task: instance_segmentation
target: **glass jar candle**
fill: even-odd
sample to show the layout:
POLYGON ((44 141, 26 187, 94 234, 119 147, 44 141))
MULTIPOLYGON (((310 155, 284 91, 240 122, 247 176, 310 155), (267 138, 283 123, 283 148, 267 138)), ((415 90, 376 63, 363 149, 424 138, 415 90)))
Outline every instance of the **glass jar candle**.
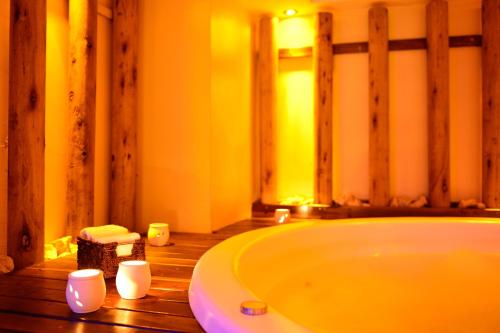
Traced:
POLYGON ((275 222, 279 224, 286 223, 290 221, 290 211, 289 209, 281 208, 280 209, 276 209, 275 212, 274 219, 275 217, 275 222))
POLYGON ((148 241, 150 245, 155 246, 163 246, 167 244, 169 239, 169 225, 166 223, 152 223, 149 225, 148 234, 148 241))
POLYGON ((116 277, 116 287, 121 297, 125 299, 135 299, 144 297, 148 291, 151 285, 151 275, 149 263, 147 261, 135 260, 125 261, 120 263, 116 277))
POLYGON ((86 313, 98 310, 104 303, 106 292, 106 287, 102 271, 97 269, 84 269, 75 271, 69 274, 66 289, 66 299, 69 306, 74 313, 86 313))

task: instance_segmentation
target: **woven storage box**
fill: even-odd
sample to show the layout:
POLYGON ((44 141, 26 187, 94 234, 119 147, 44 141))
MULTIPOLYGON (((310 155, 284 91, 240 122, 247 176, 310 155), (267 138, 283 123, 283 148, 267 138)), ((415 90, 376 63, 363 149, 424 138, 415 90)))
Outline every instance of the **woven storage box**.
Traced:
POLYGON ((145 260, 145 242, 143 238, 135 241, 132 248, 131 255, 127 256, 118 256, 116 250, 118 245, 122 245, 115 242, 114 243, 102 244, 86 240, 79 237, 77 238, 78 250, 77 255, 78 269, 85 269, 89 268, 100 269, 104 272, 104 278, 111 278, 116 276, 118 269, 119 262, 130 260, 145 260))

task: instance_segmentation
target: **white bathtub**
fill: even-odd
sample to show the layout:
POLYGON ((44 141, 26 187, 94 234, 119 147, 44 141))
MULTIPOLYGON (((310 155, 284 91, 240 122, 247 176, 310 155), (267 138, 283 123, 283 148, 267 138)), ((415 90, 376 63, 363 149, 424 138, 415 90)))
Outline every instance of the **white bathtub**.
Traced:
POLYGON ((207 252, 196 265, 189 291, 189 301, 196 318, 207 332, 225 333, 254 332, 342 332, 500 332, 500 220, 475 218, 375 218, 326 221, 300 222, 247 232, 224 241, 207 252), (260 316, 248 316, 240 313, 240 303, 246 300, 260 300, 268 304, 268 313, 260 316))

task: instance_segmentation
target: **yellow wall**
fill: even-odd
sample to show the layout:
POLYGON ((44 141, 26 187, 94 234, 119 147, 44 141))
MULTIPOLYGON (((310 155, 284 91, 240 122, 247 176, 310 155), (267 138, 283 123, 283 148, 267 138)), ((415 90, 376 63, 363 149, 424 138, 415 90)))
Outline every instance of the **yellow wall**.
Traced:
MULTIPOLYGON (((428 191, 427 180, 427 92, 426 55, 425 51, 390 52, 389 61, 390 97, 390 145, 391 195, 405 195, 413 197, 428 191)), ((333 140, 334 158, 334 197, 352 193, 361 198, 368 198, 368 54, 348 54, 334 57, 334 131, 333 140)), ((298 195, 312 195, 313 181, 313 137, 308 137, 313 127, 312 84, 307 83, 307 78, 312 76, 310 59, 280 60, 277 143, 278 157, 278 188, 279 198, 298 195)), ((480 136, 481 123, 480 98, 480 48, 450 49, 450 92, 451 102, 450 119, 452 200, 474 197, 480 198, 481 189, 480 178, 481 171, 480 136)), ((396 39, 425 37, 425 6, 421 4, 389 7, 389 38, 396 39)), ((366 41, 368 37, 368 8, 341 8, 334 12, 334 23, 333 34, 335 43, 366 41)), ((312 17, 280 20, 279 47, 299 47, 312 45, 312 17)), ((450 35, 480 34, 480 13, 478 5, 450 3, 450 35)))
POLYGON ((141 231, 146 230, 148 224, 154 221, 167 221, 173 230, 207 232, 211 231, 210 214, 210 152, 209 148, 210 130, 210 10, 209 0, 178 1, 148 0, 140 2, 139 59, 138 75, 139 89, 138 101, 139 105, 138 142, 139 146, 138 193, 138 210, 137 223, 141 231))
MULTIPOLYGON (((458 184, 451 188, 452 199, 459 199, 467 197, 474 197, 479 198, 481 194, 482 157, 481 146, 482 111, 481 106, 481 48, 457 48, 450 51, 450 106, 451 110, 450 127, 451 145, 450 149, 451 167, 451 184, 458 184)), ((479 6, 464 5, 450 8, 450 34, 454 35, 481 34, 480 10, 479 6)))
POLYGON ((140 1, 139 62, 139 129, 138 212, 137 221, 140 232, 146 230, 149 223, 156 221, 167 221, 173 230, 199 232, 209 232, 224 225, 249 216, 251 203, 250 118, 250 68, 251 50, 250 21, 247 16, 231 7, 231 2, 202 0, 175 2, 158 0, 140 1))
MULTIPOLYGON (((427 140, 427 72, 426 51, 421 50, 417 51, 391 52, 389 58, 389 76, 390 94, 389 101, 390 113, 391 195, 402 195, 415 197, 428 191, 427 176, 428 171, 427 140)), ((425 5, 410 6, 394 7, 389 9, 389 39, 396 39, 426 37, 426 26, 425 5)))
POLYGON ((210 122, 211 132, 210 137, 211 153, 210 176, 211 224, 213 230, 249 217, 252 199, 251 122, 252 117, 251 110, 251 20, 248 14, 220 1, 213 1, 211 11, 211 107, 210 122))
MULTIPOLYGON (((277 152, 277 197, 280 201, 290 196, 313 197, 314 153, 314 126, 312 58, 298 58, 281 60, 278 67, 278 98, 276 136, 277 152)), ((281 20, 278 26, 278 48, 298 48, 312 45, 314 34, 314 25, 311 16, 299 16, 281 20)))
MULTIPOLYGON (((338 197, 343 194, 353 194, 359 197, 366 197, 368 189, 368 129, 368 54, 348 54, 334 57, 334 66, 333 87, 334 91, 333 132, 333 166, 333 187, 334 197, 338 197)), ((368 40, 367 17, 367 9, 347 9, 334 13, 333 43, 345 43, 357 41, 364 41, 368 40)))
POLYGON ((64 203, 66 194, 66 171, 68 160, 68 142, 66 138, 68 134, 68 104, 67 91, 68 81, 67 77, 68 59, 68 2, 63 0, 48 0, 47 4, 46 77, 46 99, 45 126, 46 130, 45 167, 45 240, 49 241, 64 236, 66 215, 64 203))
POLYGON ((0 1, 0 255, 5 254, 7 250, 6 246, 7 220, 7 158, 8 152, 4 142, 7 138, 8 126, 8 90, 9 56, 8 50, 9 40, 9 25, 10 1, 0 1))
MULTIPOLYGON (((95 186, 94 203, 94 225, 103 225, 109 223, 109 187, 111 166, 110 151, 110 118, 111 96, 111 49, 112 23, 109 18, 99 15, 98 20, 97 53, 96 113, 95 164, 95 175, 94 182, 95 186)), ((106 3, 112 1, 103 1, 100 3, 106 3)))

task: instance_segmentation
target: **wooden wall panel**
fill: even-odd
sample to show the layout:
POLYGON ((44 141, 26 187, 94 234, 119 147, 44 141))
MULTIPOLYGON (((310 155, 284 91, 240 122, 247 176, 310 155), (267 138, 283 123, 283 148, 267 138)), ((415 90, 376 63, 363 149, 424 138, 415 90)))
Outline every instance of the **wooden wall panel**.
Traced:
POLYGON ((267 17, 260 20, 259 47, 258 72, 258 88, 260 120, 260 177, 261 201, 265 203, 273 203, 277 201, 276 156, 276 136, 275 132, 276 120, 277 90, 278 52, 275 35, 277 30, 278 21, 277 18, 269 18, 267 17))
POLYGON ((44 246, 44 151, 45 129, 45 80, 46 38, 46 0, 11 0, 10 11, 9 115, 8 184, 8 253, 13 259, 17 269, 22 268, 43 260, 44 246))
POLYGON ((483 0, 482 15, 483 46, 482 53, 482 92, 483 114, 483 162, 483 201, 487 207, 500 208, 500 0, 483 0))
POLYGON ((369 11, 369 132, 369 188, 370 204, 373 206, 385 206, 388 204, 390 195, 389 170, 389 117, 388 52, 388 13, 386 8, 381 6, 374 6, 369 11))
POLYGON ((450 201, 449 139, 449 49, 448 26, 448 3, 444 0, 432 0, 427 6, 427 40, 428 48, 427 52, 428 82, 428 142, 429 164, 429 200, 432 207, 449 207, 450 201))
POLYGON ((136 208, 137 148, 137 65, 138 43, 138 0, 113 0, 113 7, 112 86, 111 137, 111 173, 110 214, 112 223, 122 225, 130 229, 135 229, 136 208))
POLYGON ((333 150, 332 133, 333 127, 332 123, 333 111, 332 107, 333 103, 333 65, 332 42, 333 17, 331 13, 318 13, 316 19, 316 32, 313 51, 313 57, 315 88, 314 97, 315 127, 316 142, 315 153, 314 200, 317 203, 330 205, 332 201, 332 183, 333 171, 332 158, 333 150))
POLYGON ((67 202, 66 234, 76 237, 82 228, 93 225, 94 203, 95 128, 96 96, 97 16, 97 0, 69 0, 69 109, 70 129, 69 138, 70 142, 67 192, 66 198, 67 202))

